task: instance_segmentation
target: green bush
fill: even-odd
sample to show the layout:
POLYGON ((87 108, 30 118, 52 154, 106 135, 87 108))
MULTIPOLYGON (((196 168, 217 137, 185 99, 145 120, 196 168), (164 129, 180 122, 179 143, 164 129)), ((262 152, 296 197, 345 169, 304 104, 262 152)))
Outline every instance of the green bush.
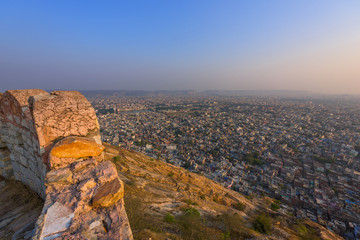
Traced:
POLYGON ((189 205, 198 205, 198 203, 194 201, 193 201, 190 199, 184 199, 186 200, 182 200, 189 205))
POLYGON ((276 211, 281 208, 280 207, 279 205, 275 203, 271 203, 271 204, 270 208, 274 211, 276 211))
POLYGON ((207 236, 207 229, 205 224, 198 210, 194 208, 188 208, 183 210, 183 214, 177 217, 176 222, 178 223, 181 230, 181 238, 184 239, 209 239, 205 236, 207 236))
POLYGON ((267 234, 271 232, 272 227, 272 223, 271 219, 268 215, 264 214, 260 214, 262 215, 258 215, 253 222, 253 228, 254 230, 264 234, 267 234))
POLYGON ((230 238, 230 232, 228 231, 222 234, 222 236, 223 240, 229 240, 230 238))
POLYGON ((235 213, 236 214, 223 213, 222 215, 218 216, 219 223, 218 224, 219 226, 223 225, 225 230, 223 236, 224 239, 243 239, 245 231, 244 230, 244 223, 243 218, 239 215, 235 213))
POLYGON ((168 223, 172 223, 175 222, 175 217, 169 213, 166 213, 168 214, 164 217, 164 221, 168 223))
POLYGON ((293 228, 300 236, 301 239, 304 240, 320 240, 321 238, 317 236, 316 231, 316 230, 306 227, 302 222, 298 222, 293 228))
POLYGON ((244 211, 245 209, 245 205, 243 203, 239 202, 238 202, 234 204, 233 203, 232 207, 240 211, 244 211))
POLYGON ((184 209, 183 211, 185 215, 192 216, 200 218, 201 216, 198 210, 194 208, 190 207, 191 208, 184 209))

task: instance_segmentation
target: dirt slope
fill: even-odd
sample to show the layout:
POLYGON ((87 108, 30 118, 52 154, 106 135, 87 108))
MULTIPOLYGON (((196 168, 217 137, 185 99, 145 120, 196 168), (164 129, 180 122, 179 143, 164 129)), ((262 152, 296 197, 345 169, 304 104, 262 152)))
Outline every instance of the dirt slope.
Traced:
POLYGON ((139 153, 105 144, 105 157, 113 160, 117 167, 120 177, 125 183, 125 203, 130 222, 135 239, 272 239, 342 239, 342 238, 319 225, 310 221, 299 221, 287 213, 280 211, 274 211, 270 209, 270 205, 275 200, 267 197, 250 199, 237 192, 230 190, 215 182, 197 174, 161 161, 151 158, 139 153), (255 218, 264 213, 271 220, 271 231, 265 235, 253 230, 253 223, 255 218))

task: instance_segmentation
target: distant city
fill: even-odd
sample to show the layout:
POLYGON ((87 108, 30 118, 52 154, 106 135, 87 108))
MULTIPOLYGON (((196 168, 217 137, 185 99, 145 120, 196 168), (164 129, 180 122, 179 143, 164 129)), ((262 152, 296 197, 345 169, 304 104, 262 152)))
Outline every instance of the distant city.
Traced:
POLYGON ((103 141, 143 153, 147 155, 203 175, 251 198, 266 195, 281 200, 281 210, 300 218, 308 218, 344 236, 357 231, 360 220, 360 99, 352 96, 312 96, 306 92, 271 91, 266 93, 241 91, 210 91, 206 92, 184 91, 171 92, 163 91, 154 92, 134 91, 113 91, 93 92, 84 92, 96 110, 98 116, 103 141))

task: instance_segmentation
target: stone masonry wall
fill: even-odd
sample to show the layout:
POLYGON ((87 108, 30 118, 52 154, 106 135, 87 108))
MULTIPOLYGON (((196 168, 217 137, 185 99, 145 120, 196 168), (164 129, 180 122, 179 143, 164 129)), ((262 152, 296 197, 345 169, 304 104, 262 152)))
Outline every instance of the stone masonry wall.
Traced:
POLYGON ((27 185, 41 196, 45 201, 44 207, 34 230, 34 239, 132 239, 132 235, 126 214, 123 200, 124 192, 124 184, 119 178, 114 164, 104 160, 103 153, 104 147, 101 142, 98 124, 94 109, 82 94, 72 91, 55 91, 50 94, 42 90, 32 89, 30 90, 9 90, 0 96, 0 174, 5 178, 18 180, 27 185))
POLYGON ((46 172, 46 166, 42 163, 39 150, 39 144, 33 119, 28 104, 27 99, 33 95, 43 95, 48 93, 42 90, 33 89, 35 90, 11 90, 6 92, 0 99, 0 129, 1 147, 0 151, 1 161, 0 167, 2 176, 6 178, 14 178, 24 183, 44 198, 45 194, 45 188, 44 183, 46 172))

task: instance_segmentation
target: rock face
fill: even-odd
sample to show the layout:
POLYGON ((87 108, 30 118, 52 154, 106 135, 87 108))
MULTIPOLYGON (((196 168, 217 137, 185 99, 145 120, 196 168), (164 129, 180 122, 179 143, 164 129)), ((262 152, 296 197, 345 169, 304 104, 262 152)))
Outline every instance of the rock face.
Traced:
POLYGON ((46 201, 36 224, 33 239, 132 239, 132 235, 126 214, 123 201, 124 191, 124 184, 119 178, 114 164, 109 161, 104 160, 103 153, 104 147, 101 142, 99 127, 94 109, 82 94, 72 91, 57 91, 50 93, 37 89, 30 90, 10 90, 0 96, 0 175, 8 179, 16 179, 27 185, 46 201))

